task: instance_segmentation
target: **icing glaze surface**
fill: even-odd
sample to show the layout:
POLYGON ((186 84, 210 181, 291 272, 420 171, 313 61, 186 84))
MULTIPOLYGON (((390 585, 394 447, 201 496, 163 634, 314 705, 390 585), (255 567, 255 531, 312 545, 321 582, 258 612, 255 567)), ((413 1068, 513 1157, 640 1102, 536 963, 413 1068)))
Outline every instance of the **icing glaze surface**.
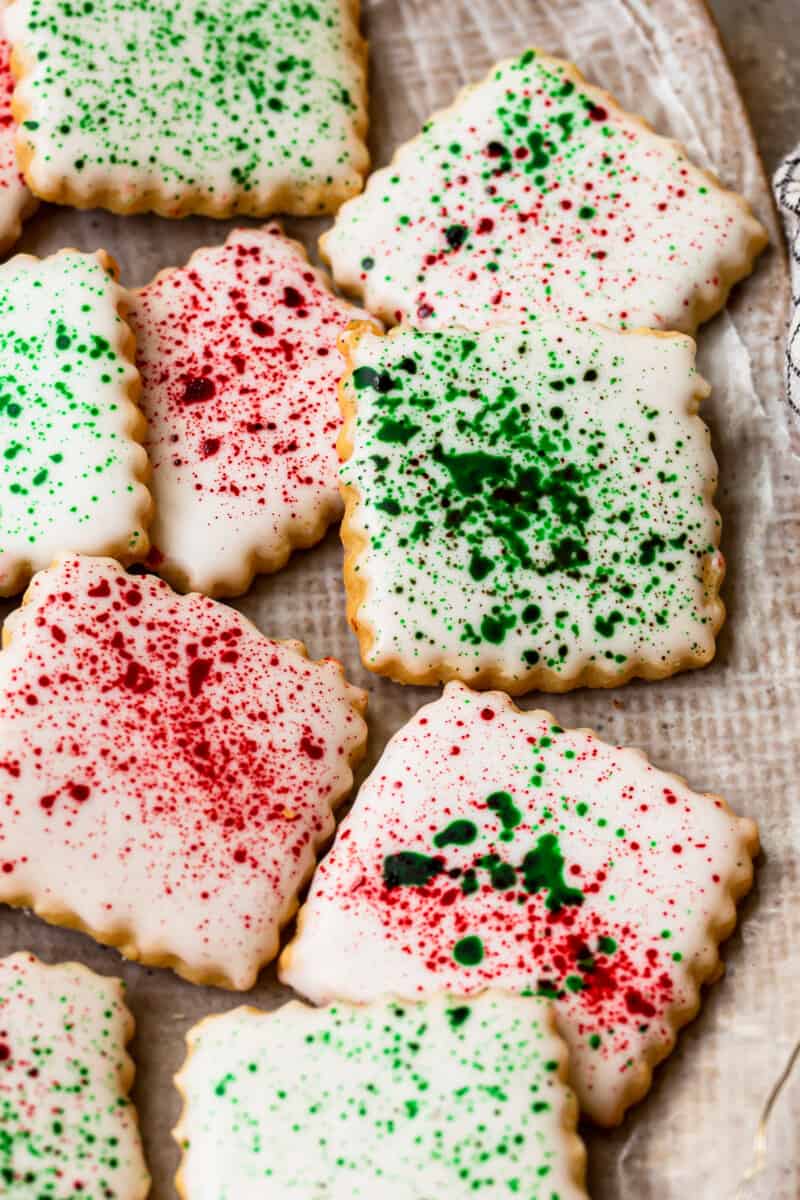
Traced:
POLYGON ((572 65, 531 50, 518 58, 498 64, 482 82, 462 93, 450 109, 433 115, 417 138, 401 147, 391 164, 373 174, 363 195, 345 205, 321 245, 337 283, 363 297, 367 308, 391 324, 404 320, 427 329, 459 324, 475 329, 500 320, 519 323, 538 310, 630 329, 638 326, 689 331, 723 305, 730 285, 750 271, 754 255, 766 244, 766 235, 743 201, 692 165, 678 143, 656 136, 642 121, 622 111, 609 95, 588 84, 572 65))
POLYGON ((352 787, 351 765, 365 742, 364 695, 348 684, 335 660, 308 661, 299 643, 278 643, 263 636, 237 612, 202 596, 179 597, 154 576, 128 575, 111 559, 68 558, 34 578, 25 604, 6 621, 7 647, 0 657, 0 901, 29 906, 52 923, 74 923, 133 958, 173 967, 189 979, 246 990, 277 949, 279 929, 296 908, 296 892, 311 872, 317 848, 333 831, 332 809, 352 787))
POLYGON ((389 743, 318 869, 298 923, 298 935, 281 957, 281 979, 318 1004, 338 998, 361 1003, 385 992, 414 998, 445 990, 470 996, 489 986, 554 999, 559 1027, 569 1046, 571 1078, 583 1109, 601 1124, 614 1123, 649 1087, 650 1067, 672 1049, 677 1029, 697 1011, 700 982, 712 978, 718 965, 717 944, 734 927, 734 900, 749 888, 758 841, 754 823, 736 817, 718 797, 693 792, 683 781, 652 766, 639 752, 607 745, 587 730, 564 731, 546 711, 519 712, 502 693, 476 693, 454 682, 438 701, 423 708, 389 743))
POLYGON ((326 212, 360 189, 368 158, 361 138, 366 124, 364 50, 358 34, 353 0, 219 0, 211 6, 198 0, 96 0, 78 5, 70 0, 14 0, 6 14, 6 29, 22 74, 14 96, 15 113, 21 122, 19 147, 28 182, 37 194, 87 207, 96 201, 119 212, 154 209, 167 217, 202 211, 211 215, 326 212))
POLYGON ((695 411, 708 386, 695 373, 693 343, 683 336, 629 334, 535 318, 523 331, 502 327, 473 334, 455 331, 426 333, 405 329, 383 338, 368 331, 349 335, 350 371, 341 395, 349 419, 341 443, 347 509, 343 529, 349 609, 367 667, 394 678, 427 683, 454 678, 518 693, 534 687, 560 691, 580 683, 608 686, 641 674, 652 679, 710 661, 724 612, 718 596, 724 565, 718 549, 720 525, 712 500, 717 474, 707 429, 695 411))
POLYGON ((185 1200, 284 1200, 290 1194, 301 1200, 420 1200, 520 1195, 527 1200, 582 1200, 583 1150, 575 1134, 575 1104, 563 1080, 566 1068, 563 1045, 554 1033, 549 1005, 491 993, 471 1001, 443 996, 418 1004, 385 999, 363 1009, 340 1004, 320 1011, 293 1002, 269 1014, 243 1008, 203 1022, 189 1033, 190 1054, 177 1080, 187 1104, 175 1135, 185 1153, 177 1184, 185 1200))
POLYGON ((130 331, 119 311, 128 296, 114 281, 106 255, 65 250, 43 261, 21 254, 0 267, 0 596, 19 590, 32 571, 48 566, 59 552, 114 553, 129 562, 145 555, 149 546, 143 526, 149 520, 150 498, 140 479, 146 474, 146 456, 138 440, 143 432, 143 419, 130 399, 138 387, 138 375, 130 359, 133 347, 130 331))
POLYGON ((12 114, 11 105, 14 84, 10 66, 10 46, 2 35, 2 26, 0 17, 0 248, 5 249, 14 243, 21 234, 21 221, 33 210, 34 202, 20 172, 16 157, 15 147, 17 127, 12 114))
POLYGON ((148 421, 147 447, 153 469, 152 489, 156 508, 150 563, 176 586, 218 595, 246 591, 255 568, 273 570, 283 565, 292 547, 311 545, 340 514, 335 444, 341 423, 336 388, 344 366, 336 341, 348 322, 366 315, 332 294, 324 277, 310 266, 301 248, 272 224, 259 230, 235 230, 224 245, 198 251, 185 267, 163 272, 134 296, 130 318, 137 340, 137 363, 143 379, 142 407, 148 421))
POLYGON ((143 1200, 149 1191, 149 1177, 143 1158, 135 1112, 127 1096, 134 1069, 124 1047, 133 1033, 133 1022, 125 1005, 122 981, 101 976, 76 963, 47 966, 25 952, 0 959, 0 1175, 3 1196, 11 1200, 73 1200, 77 1196, 100 1200, 143 1200))

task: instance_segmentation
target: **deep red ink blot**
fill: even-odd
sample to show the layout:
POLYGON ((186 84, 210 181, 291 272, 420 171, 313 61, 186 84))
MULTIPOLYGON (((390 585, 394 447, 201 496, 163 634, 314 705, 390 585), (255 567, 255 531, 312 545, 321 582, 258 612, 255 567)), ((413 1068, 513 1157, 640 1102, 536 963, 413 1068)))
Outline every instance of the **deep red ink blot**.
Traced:
POLYGON ((51 627, 51 633, 54 640, 59 643, 63 644, 66 640, 66 635, 60 627, 55 625, 51 627))
POLYGON ((274 329, 272 325, 260 319, 252 320, 251 327, 253 333, 260 337, 265 337, 272 336, 274 332, 274 329))
POLYGON ((308 736, 302 736, 300 743, 300 748, 302 752, 312 759, 317 760, 323 757, 324 747, 314 743, 308 736))
POLYGON ((655 1016, 656 1010, 653 1004, 646 1000, 638 990, 634 989, 628 989, 625 994, 625 1005, 629 1012, 635 1015, 640 1015, 649 1018, 655 1016))
POLYGON ((493 720, 496 714, 491 708, 486 707, 481 710, 481 718, 486 721, 493 720))
POLYGON ((597 105, 593 105, 589 108, 588 113, 590 119, 597 122, 604 121, 608 118, 608 112, 604 107, 597 105))
POLYGON ((107 580, 103 579, 98 584, 91 588, 89 588, 89 595, 95 598, 102 598, 110 596, 110 587, 107 580))
POLYGON ((153 689, 155 682, 143 666, 135 661, 130 661, 127 666, 125 673, 121 681, 122 686, 136 694, 142 695, 153 689))
POLYGON ((291 286, 285 286, 283 293, 284 303, 291 308, 297 308, 303 306, 305 302, 303 297, 297 289, 291 286))
POLYGON ((202 459, 207 459, 217 454, 221 445, 221 438, 206 438, 201 442, 200 454, 202 459))
POLYGON ((0 1061, 7 1061, 11 1055, 11 1051, 9 1046, 5 1043, 0 1043, 0 1061))
POLYGON ((202 402, 207 401, 213 398, 216 390, 214 382, 207 376, 193 377, 186 383, 182 397, 183 402, 188 403, 202 402))
POLYGON ((212 660, 197 658, 191 664, 189 668, 189 689, 192 697, 197 697, 211 670, 212 660))
POLYGON ((70 794, 74 800, 81 803, 85 802, 88 798, 90 794, 90 790, 88 786, 83 784, 73 784, 75 783, 69 785, 70 794))
POLYGON ((477 228, 477 234, 486 234, 491 232, 494 228, 494 221, 489 218, 485 217, 480 219, 477 228))

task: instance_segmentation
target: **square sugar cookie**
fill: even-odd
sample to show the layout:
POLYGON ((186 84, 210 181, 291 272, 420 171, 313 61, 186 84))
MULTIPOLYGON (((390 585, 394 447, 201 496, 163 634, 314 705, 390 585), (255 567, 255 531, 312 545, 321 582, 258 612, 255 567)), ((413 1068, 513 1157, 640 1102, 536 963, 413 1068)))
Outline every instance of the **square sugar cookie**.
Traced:
POLYGON ((124 1002, 124 985, 119 979, 100 976, 79 963, 47 965, 22 951, 0 960, 0 1189, 7 1200, 106 1200, 143 1200, 149 1193, 150 1181, 141 1146, 135 1109, 128 1096, 134 1068, 125 1048, 133 1033, 133 1020, 124 1002))
POLYGON ((648 327, 690 332, 724 305, 731 286, 750 272, 768 237, 743 198, 722 188, 714 176, 694 166, 679 143, 656 135, 643 120, 624 111, 609 94, 589 84, 573 65, 530 49, 518 58, 498 63, 482 81, 460 93, 452 107, 432 115, 416 138, 399 148, 391 164, 371 175, 364 193, 344 206, 320 246, 338 285, 363 299, 366 307, 390 325, 404 320, 422 328, 481 327, 501 321, 520 323, 537 311, 624 328, 648 327))
POLYGON ((476 334, 398 329, 384 338, 362 325, 345 337, 350 370, 340 389, 346 423, 339 441, 346 506, 343 530, 348 611, 367 668, 401 682, 431 684, 453 679, 518 694, 534 688, 560 692, 580 685, 617 686, 636 676, 654 679, 709 662, 724 612, 718 593, 725 565, 718 549, 721 523, 712 503, 717 473, 707 428, 695 413, 708 385, 695 373, 693 342, 682 335, 623 333, 597 327, 536 319, 520 330, 502 326, 476 334))
POLYGON ((155 507, 149 563, 175 586, 219 597, 246 592, 256 571, 275 571, 284 565, 293 549, 313 545, 341 514, 336 441, 342 423, 336 389, 345 364, 336 342, 348 322, 368 315, 334 295, 324 274, 310 266, 302 246, 284 236, 274 223, 261 229, 235 229, 224 244, 197 250, 185 266, 164 271, 132 296, 130 320, 137 341, 137 364, 142 376, 141 406, 148 423, 146 445, 153 470, 151 486, 155 507))
POLYGON ((384 993, 414 998, 444 991, 471 996, 487 987, 552 998, 570 1053, 570 1077, 584 1111, 600 1124, 613 1125, 649 1088, 652 1068, 672 1050, 678 1030, 698 1012, 701 986, 721 974, 718 944, 734 930, 736 902, 750 887, 758 837, 754 822, 736 816, 718 796, 695 792, 682 779, 653 767, 639 751, 606 745, 590 730, 565 730, 545 711, 520 712, 502 693, 477 693, 453 682, 439 700, 422 708, 391 740, 338 831, 334 845, 318 869, 297 923, 297 936, 280 958, 280 979, 317 1004, 339 999, 363 1004, 384 993))
POLYGON ((290 1195, 298 1200, 421 1200, 519 1196, 520 1200, 587 1200, 583 1185, 585 1154, 575 1129, 577 1106, 567 1085, 565 1048, 554 1030, 551 1004, 496 993, 469 1000, 442 995, 413 1004, 384 997, 366 1008, 339 1004, 320 1010, 295 1002, 268 1013, 245 1007, 201 1022, 188 1035, 188 1057, 176 1081, 186 1104, 174 1135, 184 1153, 176 1187, 183 1200, 285 1200, 290 1195))
POLYGON ((0 25, 0 253, 5 253, 18 239, 22 230, 22 222, 35 211, 37 203, 27 187, 21 174, 16 155, 17 127, 11 112, 13 87, 14 83, 10 65, 10 46, 2 34, 2 25, 0 25))
POLYGON ((0 902, 27 907, 52 924, 81 929, 133 960, 172 968, 191 981, 244 990, 253 986, 259 969, 277 953, 280 930, 297 908, 297 894, 314 869, 317 849, 334 833, 333 811, 352 788, 352 768, 364 752, 366 695, 349 684, 336 660, 309 661, 301 643, 271 641, 234 609, 200 595, 179 596, 154 575, 129 575, 112 559, 68 556, 34 578, 23 604, 6 620, 0 666, 0 902))
POLYGON ((111 554, 126 564, 146 557, 149 546, 146 530, 151 514, 150 497, 144 482, 150 470, 141 444, 146 424, 138 408, 139 376, 133 362, 134 338, 124 318, 128 295, 116 282, 116 263, 101 250, 91 255, 67 248, 44 260, 21 254, 0 266, 0 595, 12 595, 23 587, 33 572, 48 566, 59 553, 111 554))
POLYGON ((363 140, 366 126, 366 48, 358 33, 358 0, 229 0, 211 5, 202 0, 99 0, 85 4, 64 0, 15 0, 5 14, 17 83, 13 109, 21 125, 17 151, 28 185, 41 198, 81 208, 99 206, 123 213, 151 210, 169 218, 197 212, 211 216, 326 213, 360 190, 369 159, 363 140))

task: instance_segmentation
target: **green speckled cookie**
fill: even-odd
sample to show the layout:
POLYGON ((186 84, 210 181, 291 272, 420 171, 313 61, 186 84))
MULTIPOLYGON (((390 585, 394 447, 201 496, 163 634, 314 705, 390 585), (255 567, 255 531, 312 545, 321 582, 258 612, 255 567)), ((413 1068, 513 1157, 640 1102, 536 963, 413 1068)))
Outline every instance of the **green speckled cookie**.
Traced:
POLYGON ((631 334, 534 318, 525 329, 500 328, 481 333, 397 331, 386 338, 358 325, 347 336, 350 372, 340 388, 346 423, 339 444, 347 510, 342 530, 349 615, 367 668, 402 682, 429 684, 453 679, 518 694, 535 687, 559 692, 581 684, 612 687, 634 676, 657 678, 710 661, 724 612, 718 593, 723 572, 718 517, 712 502, 717 472, 707 429, 695 412, 708 387, 695 371, 693 342, 680 335, 631 334))
POLYGON ((124 1047, 134 1031, 120 979, 101 977, 78 963, 47 966, 28 953, 19 953, 0 960, 0 1194, 8 1200, 140 1200, 149 1193, 149 1178, 142 1153, 135 1111, 127 1096, 134 1070, 124 1047))
POLYGON ((341 1004, 318 1010, 294 1002, 270 1014, 244 1008, 202 1022, 188 1034, 189 1056, 176 1081, 186 1106, 174 1135, 185 1153, 176 1184, 183 1200, 321 1200, 469 1200, 519 1196, 519 1200, 587 1200, 583 1187, 584 1151, 575 1131, 576 1103, 565 1084, 566 1054, 554 1030, 550 1002, 489 992, 468 1001, 441 994, 426 1002, 406 1003, 386 998, 364 1008, 341 1004))
POLYGON ((264 215, 279 211, 305 215, 335 211, 341 201, 359 191, 368 160, 363 138, 366 124, 365 49, 357 28, 358 0, 214 0, 91 0, 14 0, 5 16, 18 81, 13 110, 21 125, 18 153, 29 187, 42 198, 79 207, 103 206, 119 212, 155 211, 170 218, 196 212, 219 217, 240 213, 264 215))
POLYGON ((716 178, 695 166, 679 143, 656 135, 641 119, 624 111, 611 95, 590 84, 573 65, 532 49, 492 67, 486 78, 460 93, 451 107, 432 115, 416 138, 400 147, 389 165, 373 173, 363 194, 344 206, 319 245, 338 283, 388 324, 406 321, 421 328, 484 327, 502 321, 520 323, 536 312, 627 328, 646 327, 690 333, 723 306, 731 286, 748 274, 768 237, 743 198, 722 188, 716 178))
POLYGON ((111 554, 127 564, 147 555, 151 500, 143 481, 149 470, 141 444, 146 424, 136 404, 140 379, 133 363, 134 338, 123 316, 128 294, 115 282, 116 266, 102 250, 93 255, 65 249, 46 260, 20 254, 0 267, 0 596, 16 593, 35 571, 47 567, 60 553, 111 554))

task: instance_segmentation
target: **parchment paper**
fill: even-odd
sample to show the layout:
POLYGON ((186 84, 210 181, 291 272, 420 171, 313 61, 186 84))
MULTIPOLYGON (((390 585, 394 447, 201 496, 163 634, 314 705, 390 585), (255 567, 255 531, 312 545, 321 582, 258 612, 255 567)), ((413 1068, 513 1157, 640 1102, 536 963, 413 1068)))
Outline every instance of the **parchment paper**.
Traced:
MULTIPOLYGON (((685 774, 697 788, 722 792, 738 811, 759 819, 764 847, 754 893, 741 909, 741 928, 726 948, 727 976, 709 992, 701 1017, 683 1033, 677 1052, 659 1069, 651 1095, 612 1134, 586 1129, 594 1200, 795 1200, 800 1194, 800 1070, 791 1073, 791 1055, 800 1034, 800 809, 795 781, 800 725, 800 506, 797 499, 798 461, 792 456, 779 397, 788 280, 781 250, 772 248, 726 312, 700 334, 701 368, 715 389, 704 410, 721 468, 720 504, 729 574, 723 593, 730 612, 713 666, 660 684, 633 684, 612 693, 582 691, 565 697, 529 696, 525 706, 548 705, 564 725, 591 724, 608 740, 639 745, 662 767, 685 774)), ((413 134, 430 110, 449 102, 458 86, 481 76, 493 60, 534 44, 573 59, 596 82, 688 146, 693 157, 749 197, 778 245, 774 214, 747 122, 709 17, 695 0, 366 0, 365 27, 371 41, 372 147, 376 164, 385 163, 397 143, 413 134)), ((243 997, 185 983, 169 972, 131 965, 79 934, 51 929, 27 914, 0 909, 0 954, 27 947, 49 961, 72 958, 126 979, 139 1033, 133 1047, 139 1070, 135 1089, 157 1200, 172 1198, 177 1151, 168 1135, 179 1110, 170 1077, 183 1059, 183 1033, 198 1017, 242 1003, 243 997)), ((279 575, 260 580, 238 606, 269 635, 302 637, 313 655, 333 654, 345 661, 351 679, 370 690, 370 766, 391 734, 433 693, 370 678, 358 665, 355 643, 345 624, 338 538, 333 531, 322 546, 300 555, 279 575)), ((44 254, 66 245, 107 248, 121 263, 123 283, 138 286, 163 266, 182 263, 196 246, 223 241, 230 226, 202 218, 175 223, 148 217, 124 218, 43 207, 28 228, 21 248, 44 254)), ((287 996, 269 967, 246 1002, 273 1008, 287 996)), ((289 230, 312 247, 321 223, 294 221, 289 230)))

